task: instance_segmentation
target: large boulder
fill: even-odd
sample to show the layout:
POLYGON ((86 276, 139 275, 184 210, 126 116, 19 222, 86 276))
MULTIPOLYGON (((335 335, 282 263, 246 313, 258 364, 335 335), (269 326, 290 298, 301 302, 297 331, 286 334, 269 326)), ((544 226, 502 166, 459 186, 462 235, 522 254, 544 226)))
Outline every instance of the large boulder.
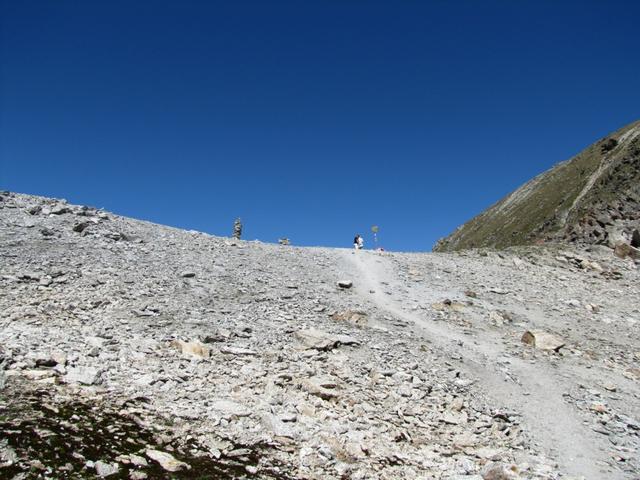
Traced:
POLYGON ((565 344, 565 342, 557 336, 553 334, 540 330, 531 330, 524 333, 521 339, 523 343, 530 345, 537 349, 548 351, 559 351, 565 344))
POLYGON ((75 367, 69 368, 67 373, 64 377, 64 381, 68 383, 76 383, 86 385, 93 385, 101 383, 101 373, 98 369, 91 367, 77 366, 79 367, 75 367))

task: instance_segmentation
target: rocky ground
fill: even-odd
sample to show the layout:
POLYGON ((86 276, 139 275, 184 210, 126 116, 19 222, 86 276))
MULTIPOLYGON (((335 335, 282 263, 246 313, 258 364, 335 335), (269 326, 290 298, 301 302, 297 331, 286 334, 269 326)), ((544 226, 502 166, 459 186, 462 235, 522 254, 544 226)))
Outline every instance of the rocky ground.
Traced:
POLYGON ((437 479, 632 479, 640 477, 640 292, 638 266, 630 259, 619 259, 605 246, 581 252, 552 246, 449 254, 408 254, 280 246, 233 240, 146 223, 61 201, 5 192, 0 198, 0 478, 88 478, 437 479))

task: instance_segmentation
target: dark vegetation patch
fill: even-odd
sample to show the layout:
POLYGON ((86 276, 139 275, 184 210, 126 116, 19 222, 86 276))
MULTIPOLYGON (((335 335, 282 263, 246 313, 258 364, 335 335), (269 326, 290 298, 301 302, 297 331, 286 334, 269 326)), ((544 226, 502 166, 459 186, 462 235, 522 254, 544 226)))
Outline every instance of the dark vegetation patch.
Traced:
POLYGON ((618 141, 616 139, 612 138, 608 138, 601 141, 601 153, 606 153, 612 150, 618 145, 618 141))
POLYGON ((61 400, 44 388, 25 388, 27 382, 10 379, 0 396, 0 478, 15 479, 75 479, 98 478, 93 462, 118 463, 119 471, 106 477, 110 479, 129 479, 133 472, 145 474, 148 479, 242 479, 246 478, 284 480, 293 478, 285 473, 285 468, 268 460, 264 454, 273 447, 267 445, 234 445, 234 456, 214 458, 207 449, 191 438, 177 438, 166 434, 168 426, 156 429, 140 426, 141 420, 119 407, 111 406, 101 401, 94 403, 84 400, 61 400), (169 453, 178 460, 186 463, 191 468, 176 472, 167 472, 156 462, 146 457, 145 451, 149 448, 169 453), (146 458, 149 466, 136 466, 128 460, 131 454, 146 458), (247 466, 256 467, 257 473, 248 473, 247 466))

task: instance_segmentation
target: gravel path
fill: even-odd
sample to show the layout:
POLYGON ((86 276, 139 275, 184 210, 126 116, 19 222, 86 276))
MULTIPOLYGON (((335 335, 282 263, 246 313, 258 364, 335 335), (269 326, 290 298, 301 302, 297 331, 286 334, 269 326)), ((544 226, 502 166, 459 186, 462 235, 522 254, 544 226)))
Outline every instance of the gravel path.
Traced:
POLYGON ((398 278, 386 256, 373 252, 352 252, 344 254, 344 260, 353 264, 354 277, 358 279, 357 292, 383 310, 418 327, 419 333, 453 360, 457 360, 456 366, 467 371, 471 376, 478 378, 484 390, 488 392, 495 402, 521 413, 526 427, 551 456, 558 460, 564 471, 572 475, 588 478, 626 478, 623 473, 602 469, 608 459, 608 442, 584 424, 575 410, 563 400, 563 395, 567 390, 567 383, 573 380, 564 375, 562 370, 541 362, 533 363, 513 356, 509 356, 508 377, 500 367, 506 353, 500 333, 495 331, 479 330, 470 335, 444 322, 435 322, 406 308, 415 299, 420 298, 432 303, 439 299, 459 295, 454 286, 444 291, 407 285, 398 278), (403 295, 392 295, 399 291, 404 291, 403 295))

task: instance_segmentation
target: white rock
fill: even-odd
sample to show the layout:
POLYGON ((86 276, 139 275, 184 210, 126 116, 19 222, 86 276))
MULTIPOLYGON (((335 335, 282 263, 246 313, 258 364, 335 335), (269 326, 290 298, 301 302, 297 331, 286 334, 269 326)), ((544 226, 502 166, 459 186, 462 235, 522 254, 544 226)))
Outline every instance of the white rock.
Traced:
POLYGON ((293 439, 297 437, 296 436, 292 428, 288 425, 283 422, 273 415, 269 413, 264 413, 266 414, 261 415, 261 422, 265 428, 271 432, 276 436, 289 438, 293 439))
POLYGON ((553 334, 540 330, 531 330, 524 333, 521 339, 522 343, 528 344, 540 350, 557 351, 565 345, 565 342, 557 336, 553 334))
POLYGON ((144 467, 148 466, 148 464, 147 460, 143 457, 138 455, 133 454, 129 454, 129 459, 132 464, 136 466, 144 467))
POLYGON ((100 383, 100 371, 95 368, 91 367, 72 367, 68 368, 67 373, 63 378, 66 383, 77 383, 87 385, 92 385, 100 383))
POLYGON ((301 382, 303 389, 312 394, 326 400, 339 397, 340 392, 337 388, 337 382, 330 376, 323 375, 321 376, 316 376, 306 379, 301 382))
POLYGON ((446 411, 441 415, 441 420, 445 423, 456 425, 466 424, 468 421, 468 416, 466 412, 462 411, 463 412, 446 411))
POLYGON ((330 350, 342 344, 347 345, 357 344, 358 342, 355 338, 345 335, 333 335, 323 331, 313 328, 311 329, 301 330, 296 332, 295 335, 306 347, 318 350, 330 350))
POLYGON ((167 471, 171 472, 175 472, 180 471, 186 469, 190 469, 189 465, 176 459, 171 454, 164 452, 156 450, 151 449, 147 449, 145 453, 149 458, 159 463, 162 468, 167 471))
POLYGON ((253 350, 244 348, 236 347, 231 347, 223 346, 220 350, 221 353, 237 355, 242 355, 251 356, 258 355, 258 352, 257 352, 253 350))
POLYGON ((229 400, 222 399, 211 402, 211 406, 212 408, 228 416, 245 417, 250 415, 251 411, 247 408, 236 402, 229 400))
POLYGON ((98 461, 94 463, 94 467, 98 476, 103 478, 119 473, 119 464, 117 463, 110 464, 102 461, 98 461))
POLYGON ((210 349, 198 341, 187 342, 180 340, 174 340, 171 344, 177 349, 185 356, 195 358, 202 358, 202 359, 210 357, 210 349))

